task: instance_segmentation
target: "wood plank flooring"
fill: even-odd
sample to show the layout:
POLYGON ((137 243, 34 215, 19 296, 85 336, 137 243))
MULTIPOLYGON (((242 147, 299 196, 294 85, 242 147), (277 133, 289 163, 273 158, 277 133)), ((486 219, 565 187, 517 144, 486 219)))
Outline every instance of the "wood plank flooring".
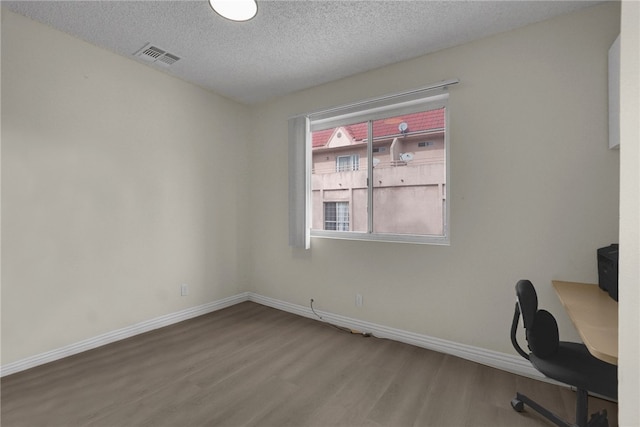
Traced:
MULTIPOLYGON (((320 322, 249 302, 222 310, 6 377, 1 380, 1 423, 3 427, 136 426, 469 426, 551 426, 548 422, 529 409, 517 414, 509 404, 517 389, 573 422, 575 397, 571 390, 511 374, 451 356, 388 340, 345 333, 320 322)), ((617 426, 617 404, 590 397, 590 412, 605 408, 609 411, 610 426, 617 426)))

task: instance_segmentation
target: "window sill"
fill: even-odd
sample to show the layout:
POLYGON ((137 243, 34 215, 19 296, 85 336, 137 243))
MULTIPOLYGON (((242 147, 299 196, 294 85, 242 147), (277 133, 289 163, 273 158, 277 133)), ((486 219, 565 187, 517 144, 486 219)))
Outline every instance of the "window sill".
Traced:
POLYGON ((344 240, 364 241, 385 242, 400 243, 423 244, 431 245, 450 246, 450 241, 448 236, 430 235, 413 235, 391 234, 380 234, 356 232, 338 231, 314 230, 310 230, 310 236, 314 238, 322 238, 344 240))

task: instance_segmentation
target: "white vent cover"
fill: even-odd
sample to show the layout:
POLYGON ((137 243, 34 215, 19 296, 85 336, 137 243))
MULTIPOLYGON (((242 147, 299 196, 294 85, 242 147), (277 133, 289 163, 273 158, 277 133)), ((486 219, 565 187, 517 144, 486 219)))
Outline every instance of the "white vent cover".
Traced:
POLYGON ((143 60, 148 62, 155 63, 165 66, 169 66, 180 60, 180 57, 173 54, 167 52, 163 49, 156 47, 148 43, 133 54, 143 60))
POLYGON ((176 56, 169 53, 165 53, 163 56, 159 57, 157 61, 163 64, 170 65, 171 65, 180 59, 180 58, 176 56))

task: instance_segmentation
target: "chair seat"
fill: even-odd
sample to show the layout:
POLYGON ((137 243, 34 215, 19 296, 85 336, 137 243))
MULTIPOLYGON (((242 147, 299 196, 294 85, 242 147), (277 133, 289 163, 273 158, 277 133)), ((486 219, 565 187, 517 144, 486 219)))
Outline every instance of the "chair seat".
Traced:
POLYGON ((543 359, 530 353, 530 360, 534 367, 549 378, 611 398, 617 399, 617 366, 604 362, 591 355, 584 344, 571 342, 560 342, 558 352, 552 356, 543 359))

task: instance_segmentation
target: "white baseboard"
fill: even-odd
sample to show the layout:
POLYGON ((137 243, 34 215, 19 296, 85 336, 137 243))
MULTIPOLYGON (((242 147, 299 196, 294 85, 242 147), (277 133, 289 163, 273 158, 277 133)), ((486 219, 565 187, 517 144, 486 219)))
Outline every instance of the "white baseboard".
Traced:
MULTIPOLYGON (((379 338, 385 338, 452 355, 488 366, 531 378, 549 381, 526 360, 519 356, 502 353, 432 337, 389 327, 322 311, 315 310, 325 322, 363 332, 368 332, 379 338)), ((319 320, 317 316, 312 312, 311 308, 278 300, 253 293, 249 293, 248 300, 295 314, 314 319, 319 320)), ((504 335, 508 338, 508 331, 504 335)))
POLYGON ((108 344, 137 335, 222 309, 248 300, 249 294, 245 292, 231 297, 172 313, 142 322, 69 345, 50 351, 26 358, 0 367, 0 377, 2 377, 86 351, 108 344))
MULTIPOLYGON (((234 296, 152 319, 50 351, 20 360, 0 367, 0 377, 12 374, 89 350, 127 338, 225 308, 246 301, 251 301, 308 318, 317 319, 310 308, 267 297, 251 292, 246 292, 234 296)), ((529 362, 518 356, 497 352, 385 326, 322 311, 315 310, 325 322, 364 332, 368 332, 379 338, 385 338, 448 354, 506 371, 532 378, 546 380, 529 362)))

